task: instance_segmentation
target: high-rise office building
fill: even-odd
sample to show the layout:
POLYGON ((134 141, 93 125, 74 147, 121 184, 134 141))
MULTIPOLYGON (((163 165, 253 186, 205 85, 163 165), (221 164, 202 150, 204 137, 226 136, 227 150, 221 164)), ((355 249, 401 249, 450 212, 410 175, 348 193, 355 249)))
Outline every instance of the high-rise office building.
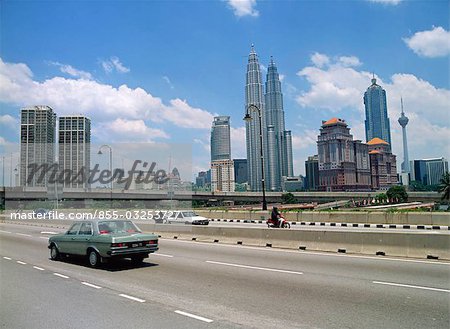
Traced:
POLYGON ((246 140, 248 175, 248 181, 252 191, 262 191, 262 161, 260 152, 261 148, 260 139, 260 133, 263 137, 263 153, 264 159, 267 163, 266 140, 264 136, 266 132, 265 102, 264 98, 261 71, 259 61, 253 45, 252 44, 248 60, 246 77, 245 96, 245 112, 249 114, 252 120, 246 121, 246 140), (261 115, 261 123, 259 120, 259 115, 261 115), (259 110, 258 112, 255 108, 259 110))
POLYGON ((265 115, 267 127, 266 137, 267 139, 267 149, 265 153, 267 157, 266 166, 266 175, 267 181, 266 188, 270 191, 280 191, 282 188, 281 184, 283 176, 288 177, 293 177, 292 142, 291 132, 285 130, 285 122, 283 102, 283 95, 281 89, 281 84, 276 66, 272 57, 267 70, 265 89, 265 115))
POLYGON ((242 184, 247 182, 248 181, 247 168, 247 159, 234 159, 234 167, 235 179, 235 183, 242 184))
POLYGON ((322 121, 322 125, 317 143, 318 147, 319 186, 318 189, 322 191, 370 190, 370 172, 368 146, 359 140, 354 140, 345 121, 337 118, 333 118, 327 121, 322 121))
POLYGON ((230 125, 228 116, 220 116, 214 118, 211 131, 211 190, 213 191, 234 192, 235 185, 234 168, 233 160, 231 160, 230 133, 230 125))
POLYGON ((20 145, 20 185, 26 187, 44 187, 48 186, 48 182, 51 172, 47 172, 41 175, 41 171, 36 175, 30 175, 33 173, 32 168, 33 165, 39 167, 43 165, 51 166, 55 164, 55 151, 56 115, 49 106, 39 105, 35 106, 25 107, 21 109, 20 145))
POLYGON ((64 182, 64 187, 75 188, 89 188, 88 181, 90 166, 90 154, 91 132, 91 123, 90 119, 82 115, 69 115, 59 117, 59 143, 58 147, 59 151, 59 170, 71 172, 73 179, 64 182))
POLYGON ((387 190, 392 186, 397 184, 397 177, 396 156, 392 154, 388 143, 379 138, 374 138, 367 143, 369 149, 369 153, 371 172, 371 183, 372 189, 379 190, 387 190))
POLYGON ((319 183, 319 174, 318 159, 318 155, 313 155, 315 156, 309 156, 305 163, 306 182, 305 185, 306 190, 311 191, 315 191, 318 189, 319 183))
POLYGON ((387 142, 392 147, 391 141, 390 124, 387 111, 386 91, 376 83, 375 77, 373 77, 371 81, 372 83, 364 94, 365 116, 365 124, 366 142, 371 140, 377 137, 387 142))
POLYGON ((444 158, 434 158, 432 159, 421 159, 412 161, 411 176, 411 180, 418 181, 425 185, 439 185, 444 173, 449 171, 448 161, 444 158))
POLYGON ((230 116, 219 116, 214 118, 211 130, 211 161, 222 160, 231 160, 230 131, 230 116))

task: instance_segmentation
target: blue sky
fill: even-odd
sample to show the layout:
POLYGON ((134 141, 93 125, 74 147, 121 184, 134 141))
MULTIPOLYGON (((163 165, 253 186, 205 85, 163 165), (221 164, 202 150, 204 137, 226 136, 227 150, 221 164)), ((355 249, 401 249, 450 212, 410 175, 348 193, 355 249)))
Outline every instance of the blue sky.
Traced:
POLYGON ((295 174, 304 174, 304 159, 317 152, 315 142, 322 121, 336 116, 347 120, 355 137, 364 140, 362 96, 374 71, 380 85, 386 89, 394 152, 398 157, 398 167, 402 158, 401 131, 397 121, 400 111, 400 96, 404 99, 405 111, 410 120, 408 127, 410 158, 450 157, 449 143, 450 129, 449 107, 450 103, 449 68, 450 42, 448 1, 411 1, 391 0, 365 1, 235 1, 1 1, 0 96, 0 145, 18 142, 19 111, 22 106, 40 104, 50 105, 57 114, 85 114, 93 120, 93 142, 138 142, 193 143, 193 172, 209 168, 209 128, 214 115, 230 115, 232 124, 232 153, 235 158, 245 157, 244 102, 245 71, 250 45, 254 43, 262 65, 266 66, 273 55, 282 78, 287 127, 294 135, 295 174))

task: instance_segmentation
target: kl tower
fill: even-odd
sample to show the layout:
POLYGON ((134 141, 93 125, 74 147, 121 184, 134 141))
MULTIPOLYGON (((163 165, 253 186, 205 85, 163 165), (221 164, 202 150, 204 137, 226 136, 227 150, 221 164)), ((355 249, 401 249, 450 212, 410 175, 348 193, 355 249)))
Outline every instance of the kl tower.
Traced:
POLYGON ((402 128, 403 142, 403 162, 401 165, 401 180, 403 185, 408 186, 409 184, 410 164, 409 160, 408 151, 407 138, 406 127, 409 121, 408 117, 405 116, 403 108, 403 101, 401 97, 401 115, 399 119, 398 120, 399 123, 402 128))

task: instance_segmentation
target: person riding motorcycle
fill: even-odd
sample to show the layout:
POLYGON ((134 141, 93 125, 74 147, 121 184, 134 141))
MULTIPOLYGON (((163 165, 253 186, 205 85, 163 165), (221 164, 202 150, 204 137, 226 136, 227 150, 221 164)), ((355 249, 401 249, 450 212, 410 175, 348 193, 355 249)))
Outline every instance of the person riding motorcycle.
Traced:
POLYGON ((273 207, 273 209, 271 215, 271 220, 274 221, 274 226, 279 226, 281 222, 280 220, 282 217, 281 213, 279 212, 277 207, 273 207))

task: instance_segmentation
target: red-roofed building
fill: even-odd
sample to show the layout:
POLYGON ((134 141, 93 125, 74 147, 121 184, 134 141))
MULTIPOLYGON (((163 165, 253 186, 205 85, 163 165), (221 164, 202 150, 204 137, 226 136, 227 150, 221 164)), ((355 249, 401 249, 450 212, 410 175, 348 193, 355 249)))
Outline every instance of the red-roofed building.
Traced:
POLYGON ((366 191, 371 189, 369 156, 368 145, 363 143, 359 140, 354 140, 344 119, 333 118, 327 121, 322 121, 322 125, 317 143, 318 147, 319 179, 318 191, 350 191, 361 190, 366 191))
POLYGON ((374 138, 368 142, 370 162, 371 172, 371 176, 372 188, 378 190, 387 190, 392 186, 398 184, 397 176, 396 161, 396 156, 391 153, 390 146, 387 142, 379 138, 374 138))

